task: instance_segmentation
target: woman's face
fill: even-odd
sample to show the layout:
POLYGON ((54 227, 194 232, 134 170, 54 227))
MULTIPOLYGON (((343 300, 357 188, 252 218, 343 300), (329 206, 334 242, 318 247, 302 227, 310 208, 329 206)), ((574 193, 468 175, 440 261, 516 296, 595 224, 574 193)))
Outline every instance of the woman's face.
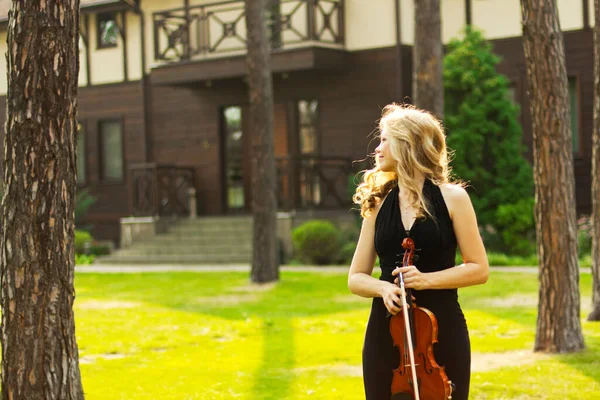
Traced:
POLYGON ((385 172, 391 172, 395 171, 396 167, 396 162, 393 158, 390 151, 389 146, 389 140, 384 130, 380 136, 380 142, 379 146, 375 149, 376 157, 376 162, 380 169, 385 172))

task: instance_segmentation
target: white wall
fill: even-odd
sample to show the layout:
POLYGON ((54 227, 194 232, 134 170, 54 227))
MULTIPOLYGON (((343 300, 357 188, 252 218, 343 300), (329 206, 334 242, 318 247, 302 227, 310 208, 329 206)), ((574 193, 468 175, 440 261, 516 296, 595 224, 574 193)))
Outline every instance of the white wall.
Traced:
POLYGON ((371 0, 367 6, 365 0, 346 0, 345 4, 346 46, 349 51, 393 46, 396 42, 395 25, 395 0, 371 0))

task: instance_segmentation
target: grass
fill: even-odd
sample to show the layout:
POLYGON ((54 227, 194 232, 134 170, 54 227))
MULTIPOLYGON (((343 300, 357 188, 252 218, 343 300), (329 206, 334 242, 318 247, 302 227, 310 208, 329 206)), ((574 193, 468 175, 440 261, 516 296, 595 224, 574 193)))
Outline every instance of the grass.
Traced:
MULTIPOLYGON (((247 274, 234 273, 104 274, 76 274, 77 297, 75 308, 83 384, 87 399, 212 399, 364 399, 360 364, 361 348, 371 301, 348 294, 345 273, 282 272, 279 284, 259 287, 249 285, 247 274)), ((587 348, 580 353, 554 356, 535 355, 530 351, 533 347, 536 316, 537 279, 535 274, 493 272, 488 284, 460 290, 460 297, 470 329, 473 354, 472 399, 600 399, 600 324, 582 321, 587 348)), ((584 273, 581 280, 583 316, 589 311, 591 276, 584 273)))

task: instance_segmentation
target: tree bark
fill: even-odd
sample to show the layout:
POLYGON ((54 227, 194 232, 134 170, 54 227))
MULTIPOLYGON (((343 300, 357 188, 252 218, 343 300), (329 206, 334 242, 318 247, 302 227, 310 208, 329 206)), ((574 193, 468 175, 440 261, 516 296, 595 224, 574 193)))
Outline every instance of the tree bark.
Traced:
POLYGON ((444 108, 443 65, 443 49, 441 35, 441 23, 440 0, 416 0, 415 5, 415 34, 413 52, 413 103, 418 107, 432 112, 439 118, 443 118, 444 108))
POLYGON ((77 98, 79 62, 79 0, 45 0, 39 1, 13 0, 8 27, 8 81, 6 134, 4 146, 4 164, 5 196, 2 208, 1 264, 2 274, 2 398, 11 400, 84 399, 79 368, 73 309, 74 296, 74 212, 76 188, 77 98))
POLYGON ((600 0, 594 0, 595 24, 593 30, 594 58, 594 119, 592 140, 593 144, 592 153, 592 189, 591 193, 592 205, 592 223, 593 227, 592 246, 592 273, 593 277, 592 306, 593 308, 587 319, 590 321, 600 321, 600 0))
POLYGON ((575 205, 572 139, 563 36, 559 23, 555 0, 521 0, 524 49, 526 61, 533 130, 534 173, 535 191, 535 214, 540 283, 537 328, 535 346, 535 351, 560 352, 578 351, 584 347, 580 318, 579 270, 577 252, 577 229, 575 205))
POLYGON ((251 126, 253 149, 252 187, 253 193, 252 199, 254 219, 253 244, 253 253, 251 273, 251 281, 258 283, 263 283, 278 280, 279 276, 279 270, 276 211, 277 212, 275 162, 274 149, 274 133, 273 96, 272 79, 269 62, 269 44, 265 24, 265 12, 266 0, 247 0, 246 5, 247 45, 247 62, 249 73, 249 91, 251 126))

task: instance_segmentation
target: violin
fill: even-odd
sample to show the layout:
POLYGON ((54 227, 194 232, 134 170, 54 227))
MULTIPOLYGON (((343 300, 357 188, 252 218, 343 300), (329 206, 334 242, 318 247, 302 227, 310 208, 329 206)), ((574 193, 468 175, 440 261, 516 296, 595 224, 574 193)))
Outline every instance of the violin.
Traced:
MULTIPOLYGON (((438 325, 435 315, 428 309, 417 306, 412 297, 411 289, 406 289, 403 277, 399 273, 398 278, 398 284, 401 289, 402 312, 392 316, 390 323, 390 331, 394 344, 398 348, 400 355, 400 365, 394 370, 391 391, 391 400, 444 400, 451 399, 453 385, 446 375, 443 367, 439 366, 435 360, 432 345, 438 341, 438 325)), ((415 248, 414 241, 410 238, 404 238, 402 245, 405 250, 402 265, 407 266, 412 265, 415 248)))

